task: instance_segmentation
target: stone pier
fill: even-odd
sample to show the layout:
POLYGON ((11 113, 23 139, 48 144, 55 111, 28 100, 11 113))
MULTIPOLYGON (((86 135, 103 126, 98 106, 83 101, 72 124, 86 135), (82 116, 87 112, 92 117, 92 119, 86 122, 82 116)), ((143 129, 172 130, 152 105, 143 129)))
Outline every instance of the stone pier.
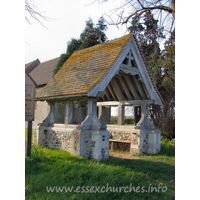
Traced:
POLYGON ((51 148, 64 148, 73 155, 81 156, 85 158, 98 160, 108 159, 109 155, 109 133, 105 122, 110 121, 104 119, 105 107, 118 106, 119 111, 118 126, 124 125, 124 110, 125 106, 137 106, 141 107, 141 119, 139 114, 137 118, 139 121, 135 127, 130 127, 130 141, 123 144, 130 144, 130 153, 144 152, 154 154, 160 152, 160 133, 149 120, 148 115, 148 106, 155 104, 162 106, 163 100, 152 78, 148 67, 137 42, 134 35, 130 34, 120 38, 88 48, 76 51, 71 55, 55 75, 36 95, 36 101, 45 101, 49 103, 50 111, 46 118, 37 128, 35 132, 35 138, 39 143, 51 148), (75 120, 74 102, 84 101, 88 99, 87 108, 87 117, 83 120, 86 114, 84 111, 84 117, 75 120), (62 124, 58 124, 55 113, 55 103, 65 104, 61 115, 65 115, 62 119, 62 124), (97 117, 97 105, 100 109, 97 117))
POLYGON ((71 154, 74 155, 78 155, 86 158, 98 160, 97 161, 104 159, 108 159, 109 157, 109 133, 106 129, 106 126, 102 125, 102 124, 97 117, 97 102, 95 98, 89 98, 88 101, 88 107, 87 116, 85 120, 81 123, 81 126, 79 126, 72 132, 71 141, 72 149, 71 154))

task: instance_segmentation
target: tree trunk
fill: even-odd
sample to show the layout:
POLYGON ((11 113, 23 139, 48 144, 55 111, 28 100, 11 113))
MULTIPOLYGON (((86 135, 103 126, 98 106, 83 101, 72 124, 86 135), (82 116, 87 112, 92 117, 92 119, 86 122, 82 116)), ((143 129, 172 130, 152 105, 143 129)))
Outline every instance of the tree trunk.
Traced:
POLYGON ((141 115, 141 107, 140 106, 138 107, 134 107, 135 121, 135 125, 140 121, 141 115))
POLYGON ((172 13, 174 20, 175 18, 175 0, 171 0, 171 6, 173 11, 172 13))

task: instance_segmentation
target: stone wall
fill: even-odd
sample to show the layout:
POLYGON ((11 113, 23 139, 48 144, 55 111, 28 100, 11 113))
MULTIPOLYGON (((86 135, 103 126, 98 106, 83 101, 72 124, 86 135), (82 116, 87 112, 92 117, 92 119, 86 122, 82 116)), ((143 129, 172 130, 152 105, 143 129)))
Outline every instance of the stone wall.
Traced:
POLYGON ((47 127, 41 126, 34 129, 33 138, 33 142, 36 143, 37 143, 45 147, 52 149, 60 149, 69 152, 71 152, 71 136, 72 132, 75 128, 76 127, 67 128, 66 129, 64 124, 57 124, 56 127, 47 127))
POLYGON ((54 126, 52 127, 38 126, 38 127, 34 129, 33 140, 33 142, 41 145, 48 148, 53 149, 60 149, 68 152, 72 154, 73 155, 78 155, 86 158, 98 160, 98 161, 102 159, 108 159, 109 155, 108 151, 109 149, 109 132, 105 130, 84 130, 76 129, 77 127, 78 126, 74 125, 54 124, 54 126))
POLYGON ((109 139, 120 140, 130 141, 131 137, 130 136, 131 133, 130 132, 120 131, 111 131, 110 129, 109 134, 110 132, 109 137, 109 139))
MULTIPOLYGON (((79 155, 83 154, 83 157, 95 158, 99 157, 95 155, 103 154, 104 146, 101 146, 104 144, 104 140, 108 141, 108 139, 103 138, 107 133, 97 131, 97 134, 95 131, 91 132, 91 137, 83 131, 75 133, 77 125, 54 124, 54 126, 52 127, 37 126, 34 130, 33 138, 33 142, 52 149, 61 149, 65 151, 69 152, 75 155, 79 155), (83 146, 85 146, 83 151, 83 146)), ((108 125, 107 129, 108 131, 110 141, 109 143, 109 149, 119 149, 125 151, 130 151, 131 154, 139 153, 157 154, 160 150, 160 131, 156 129, 148 130, 137 129, 132 126, 128 126, 108 125), (115 142, 111 143, 113 139, 115 142)))

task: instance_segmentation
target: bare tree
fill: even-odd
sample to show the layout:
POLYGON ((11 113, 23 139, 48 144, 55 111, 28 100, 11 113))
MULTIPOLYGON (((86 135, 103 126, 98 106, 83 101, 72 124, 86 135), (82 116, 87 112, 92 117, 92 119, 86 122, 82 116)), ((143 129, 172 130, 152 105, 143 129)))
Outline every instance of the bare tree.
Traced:
POLYGON ((31 23, 30 17, 31 18, 37 21, 42 25, 44 26, 45 25, 41 23, 41 19, 43 20, 47 20, 48 18, 42 14, 41 15, 42 11, 40 9, 40 12, 37 6, 36 7, 33 1, 31 0, 25 0, 25 10, 26 12, 25 19, 30 25, 31 23))
MULTIPOLYGON (((160 25, 165 27, 165 31, 172 32, 174 27, 175 17, 175 0, 124 0, 124 3, 120 5, 115 9, 114 10, 112 14, 117 14, 118 18, 117 21, 113 21, 111 15, 108 15, 112 22, 109 24, 114 25, 127 24, 132 18, 133 17, 137 16, 141 18, 142 18, 147 11, 152 11, 155 16, 159 19, 160 25), (130 13, 124 12, 128 9, 130 13), (166 20, 168 24, 165 24, 166 20)), ((100 2, 105 2, 110 0, 97 0, 100 2)))

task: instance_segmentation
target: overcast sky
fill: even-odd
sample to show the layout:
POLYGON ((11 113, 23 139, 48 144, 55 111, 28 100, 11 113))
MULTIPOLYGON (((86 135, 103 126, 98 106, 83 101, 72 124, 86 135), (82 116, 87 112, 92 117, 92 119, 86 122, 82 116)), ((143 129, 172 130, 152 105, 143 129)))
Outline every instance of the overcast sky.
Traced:
MULTIPOLYGON (((116 7, 118 7, 124 0, 109 0, 108 2, 101 4, 103 3, 94 2, 94 0, 34 0, 33 2, 36 7, 35 9, 41 13, 45 16, 49 18, 48 20, 39 20, 45 25, 43 26, 39 23, 31 18, 30 17, 31 25, 26 22, 25 29, 25 63, 30 62, 38 58, 42 62, 58 57, 62 54, 66 52, 67 42, 71 40, 71 38, 78 38, 84 29, 86 21, 91 17, 95 25, 97 23, 99 18, 103 15, 106 20, 110 21, 109 17, 106 15, 110 15, 116 7)), ((117 27, 115 26, 108 26, 108 31, 107 29, 106 34, 109 40, 120 37, 128 33, 126 30, 126 25, 117 27)), ((117 17, 115 13, 112 17, 115 21, 117 17)), ((25 16, 28 16, 27 12, 25 16)))

